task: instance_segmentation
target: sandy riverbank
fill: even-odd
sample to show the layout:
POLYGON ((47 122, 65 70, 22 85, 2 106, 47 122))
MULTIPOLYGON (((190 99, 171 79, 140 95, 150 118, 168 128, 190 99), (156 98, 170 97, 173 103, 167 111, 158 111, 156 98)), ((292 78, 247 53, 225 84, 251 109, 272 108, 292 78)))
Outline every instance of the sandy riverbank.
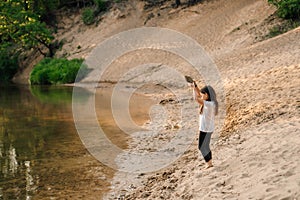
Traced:
MULTIPOLYGON (((228 32, 212 23, 209 29, 218 30, 218 35, 209 36, 205 29, 200 31, 208 37, 201 37, 199 33, 193 32, 191 24, 196 24, 196 20, 208 14, 204 12, 201 16, 191 15, 189 19, 183 18, 188 24, 175 24, 176 19, 168 21, 167 27, 179 29, 192 36, 202 43, 217 65, 223 81, 226 97, 224 108, 226 115, 225 121, 221 128, 216 131, 213 152, 215 167, 206 171, 202 170, 204 163, 197 149, 197 132, 194 133, 190 148, 175 162, 157 171, 146 173, 131 174, 119 172, 113 179, 111 192, 107 194, 106 199, 222 199, 300 199, 299 167, 300 161, 298 155, 300 150, 299 143, 299 96, 300 76, 299 72, 300 54, 300 28, 296 29, 277 37, 259 42, 252 38, 251 28, 242 26, 239 32, 228 32), (210 38, 212 42, 204 43, 210 38), (217 43, 221 36, 222 42, 217 43)), ((131 151, 138 151, 151 152, 166 144, 174 135, 177 129, 192 129, 197 130, 197 105, 188 96, 188 89, 181 86, 178 93, 186 93, 186 98, 166 103, 153 113, 156 126, 163 128, 162 133, 151 137, 144 135, 134 135, 131 151), (177 126, 178 110, 183 103, 191 112, 191 120, 185 121, 177 126), (159 111, 167 109, 167 119, 160 117, 164 115, 159 111)), ((240 15, 236 10, 231 17, 237 16, 246 21, 251 20, 252 26, 259 27, 269 14, 264 16, 250 15, 242 15, 252 10, 265 8, 268 12, 272 12, 264 2, 259 1, 252 5, 250 1, 244 1, 240 4, 233 2, 228 7, 216 9, 218 14, 223 11, 228 14, 235 9, 240 9, 240 15)), ((175 68, 183 71, 189 66, 179 59, 160 52, 160 56, 170 66, 174 63, 175 68)), ((135 66, 139 64, 131 54, 119 59, 115 66, 135 66)), ((172 98, 172 94, 161 94, 160 89, 149 94, 160 101, 172 98)), ((239 27, 240 22, 234 21, 229 22, 230 17, 222 21, 227 28, 239 27)), ((146 52, 148 62, 157 59, 156 53, 146 52)), ((155 70, 147 75, 156 77, 155 74, 163 73, 163 70, 155 70)), ((220 5, 225 2, 217 1, 215 6, 220 5)), ((169 84, 170 89, 177 86, 169 84)), ((136 78, 143 81, 143 76, 136 78)), ((138 55, 143 57, 143 52, 138 55)), ((145 126, 151 127, 151 123, 145 126)))
MULTIPOLYGON (((221 133, 223 137, 216 138, 213 148, 213 154, 215 166, 208 170, 203 170, 204 162, 197 149, 197 132, 191 146, 177 161, 162 169, 154 172, 135 174, 118 172, 112 181, 113 190, 105 198, 110 199, 122 198, 127 199, 251 199, 299 199, 300 178, 299 157, 300 148, 299 144, 300 140, 299 129, 300 125, 299 116, 299 65, 291 65, 293 66, 277 67, 255 75, 248 74, 246 78, 241 78, 225 84, 228 92, 227 119, 221 133), (245 91, 247 85, 253 86, 245 91)), ((165 129, 162 133, 153 138, 143 135, 136 135, 131 145, 132 151, 149 151, 154 150, 173 137, 176 130, 176 119, 178 107, 181 102, 172 101, 161 105, 171 112, 166 121, 156 121, 165 129), (156 143, 157 138, 161 143, 156 143)), ((191 127, 197 127, 197 118, 195 117, 185 124, 184 128, 191 127)), ((193 101, 188 98, 182 101, 187 101, 191 110, 198 108, 193 101)), ((162 99, 170 99, 172 96, 153 94, 162 99)))

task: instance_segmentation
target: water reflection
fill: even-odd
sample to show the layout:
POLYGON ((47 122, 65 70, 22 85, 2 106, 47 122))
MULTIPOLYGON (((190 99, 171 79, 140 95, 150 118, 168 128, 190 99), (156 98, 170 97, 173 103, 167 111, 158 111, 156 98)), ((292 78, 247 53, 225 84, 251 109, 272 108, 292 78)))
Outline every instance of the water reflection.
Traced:
POLYGON ((3 172, 4 176, 5 178, 6 176, 11 174, 13 177, 16 173, 18 168, 18 163, 16 157, 17 157, 16 155, 16 151, 15 149, 11 144, 8 150, 8 155, 6 160, 5 158, 5 164, 4 164, 2 172, 3 172))
MULTIPOLYGON (((0 86, 0 199, 101 199, 103 194, 109 190, 110 181, 115 171, 102 164, 90 155, 83 145, 78 135, 74 124, 72 112, 72 94, 73 88, 69 87, 36 87, 14 86, 0 86)), ((122 148, 126 148, 127 137, 115 125, 110 109, 110 100, 104 96, 110 94, 111 90, 108 92, 99 91, 96 95, 96 110, 99 122, 109 135, 107 136, 114 143, 122 148)), ((132 116, 142 122, 148 119, 147 108, 142 116, 140 107, 131 109, 132 116)), ((131 105, 143 105, 143 109, 153 103, 151 100, 139 96, 131 105)))
MULTIPOLYGON (((33 192, 36 188, 36 183, 35 183, 33 178, 31 174, 31 170, 30 161, 25 161, 26 171, 25 176, 26 174, 26 199, 30 199, 31 195, 30 197, 31 192, 33 192)), ((38 179, 35 181, 38 182, 38 179)))
MULTIPOLYGON (((79 139, 74 126, 71 107, 72 95, 72 88, 68 87, 34 87, 30 88, 21 86, 0 86, 0 194, 0 199, 26 199, 59 198, 68 195, 70 197, 75 196, 88 190, 90 185, 89 180, 93 183, 97 182, 101 188, 97 194, 99 197, 109 184, 107 180, 100 182, 92 174, 88 179, 86 174, 93 173, 95 168, 102 165, 91 157, 87 152, 79 139), (85 180, 85 183, 77 183, 78 180, 85 180)), ((112 175, 111 170, 107 169, 107 178, 112 175)), ((105 170, 101 170, 100 174, 103 176, 105 170)))
MULTIPOLYGON (((55 136, 56 129, 60 126, 58 122, 61 119, 60 112, 57 112, 58 106, 56 105, 47 105, 41 102, 40 98, 34 98, 29 89, 25 87, 10 86, 1 87, 0 94, 0 167, 1 170, 0 177, 1 196, 5 199, 15 199, 19 198, 24 199, 30 199, 34 192, 37 184, 39 182, 37 174, 35 174, 31 164, 33 160, 45 158, 45 145, 48 139, 55 136), (56 118, 58 121, 52 120, 56 118)), ((60 111, 67 110, 60 107, 60 111)))
POLYGON ((70 104, 72 101, 72 88, 68 87, 60 86, 31 86, 30 89, 31 94, 42 103, 53 104, 58 104, 56 105, 65 104, 70 104))

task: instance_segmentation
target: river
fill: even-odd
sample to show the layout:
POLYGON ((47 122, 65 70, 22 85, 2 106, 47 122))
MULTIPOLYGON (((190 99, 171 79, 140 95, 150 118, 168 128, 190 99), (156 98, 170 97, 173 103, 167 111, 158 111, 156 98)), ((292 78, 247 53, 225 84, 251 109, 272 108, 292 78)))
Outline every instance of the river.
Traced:
MULTIPOLYGON (((73 88, 65 86, 48 86, 36 87, 13 85, 7 86, 0 86, 0 199, 101 199, 102 195, 109 190, 110 183, 116 170, 106 166, 91 156, 84 146, 77 133, 73 119, 72 108, 72 94, 73 88)), ((96 94, 97 100, 96 109, 99 122, 113 143, 122 148, 125 149, 130 138, 120 130, 114 122, 110 108, 110 102, 111 88, 99 88, 96 94)), ((146 96, 138 95, 132 96, 130 113, 135 122, 140 125, 149 120, 148 109, 154 102, 146 96)))

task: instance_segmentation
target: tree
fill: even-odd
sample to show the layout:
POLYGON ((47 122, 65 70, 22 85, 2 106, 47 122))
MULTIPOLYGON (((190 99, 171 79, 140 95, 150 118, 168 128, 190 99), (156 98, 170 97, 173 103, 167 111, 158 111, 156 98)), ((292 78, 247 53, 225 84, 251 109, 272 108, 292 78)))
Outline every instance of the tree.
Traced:
POLYGON ((14 75, 17 71, 18 67, 18 63, 17 54, 13 53, 10 49, 12 48, 11 43, 2 43, 1 41, 0 50, 0 82, 8 82, 12 79, 14 75))
POLYGON ((53 57, 54 53, 53 45, 51 44, 53 37, 50 31, 47 27, 45 23, 40 21, 40 16, 36 13, 34 11, 32 4, 35 1, 21 0, 5 0, 0 2, 0 34, 1 44, 9 42, 23 49, 37 48, 43 55, 53 57), (47 48, 49 52, 47 53, 43 52, 40 46, 42 45, 47 48))

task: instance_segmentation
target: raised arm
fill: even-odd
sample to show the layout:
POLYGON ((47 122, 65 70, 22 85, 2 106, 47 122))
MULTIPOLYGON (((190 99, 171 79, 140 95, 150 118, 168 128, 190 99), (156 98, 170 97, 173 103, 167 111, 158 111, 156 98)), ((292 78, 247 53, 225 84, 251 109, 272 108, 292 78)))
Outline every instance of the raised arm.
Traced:
POLYGON ((200 90, 197 85, 195 81, 194 82, 192 85, 192 86, 194 90, 196 95, 195 100, 201 105, 205 104, 204 103, 204 102, 200 93, 200 90))

